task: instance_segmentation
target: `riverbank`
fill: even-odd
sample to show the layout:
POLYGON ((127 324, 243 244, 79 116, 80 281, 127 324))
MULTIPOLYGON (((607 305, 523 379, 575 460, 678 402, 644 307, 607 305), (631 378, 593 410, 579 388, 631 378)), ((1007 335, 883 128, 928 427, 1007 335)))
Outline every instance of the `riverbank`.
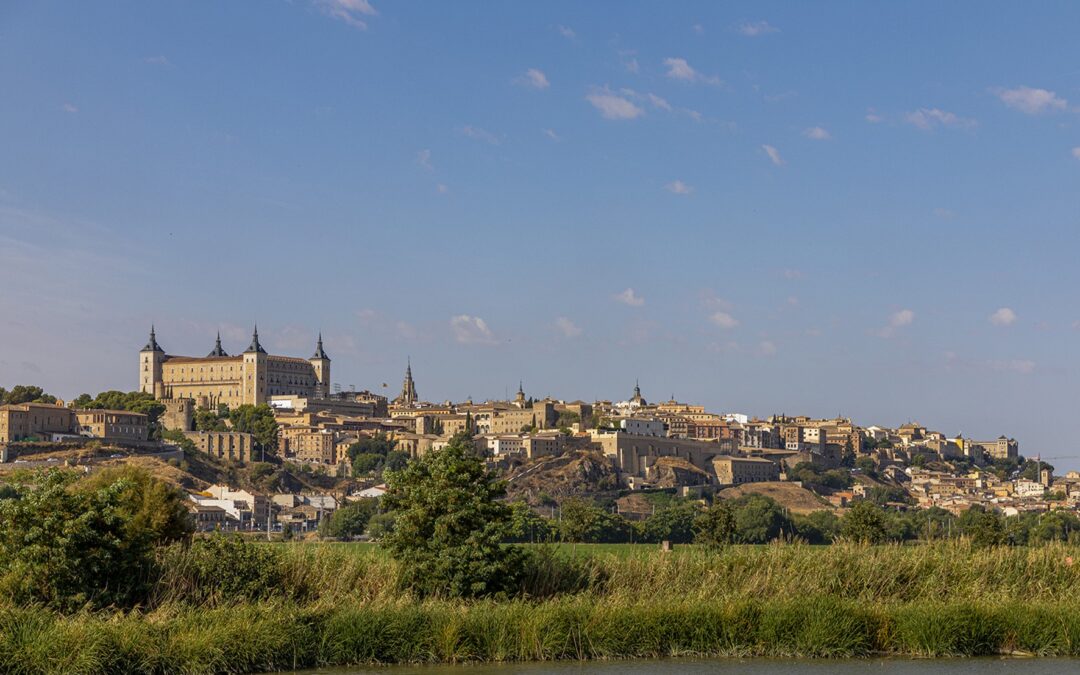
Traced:
POLYGON ((1070 562, 1080 551, 1067 547, 980 550, 961 545, 915 547, 842 545, 825 548, 792 545, 733 547, 715 554, 689 549, 666 554, 570 556, 546 549, 522 598, 478 601, 414 600, 396 589, 394 562, 387 557, 336 547, 284 546, 276 588, 257 601, 201 592, 197 604, 183 599, 195 596, 185 584, 182 559, 169 559, 177 571, 163 580, 151 610, 126 612, 102 611, 61 615, 39 608, 0 607, 0 673, 251 672, 384 663, 443 663, 721 656, 760 657, 972 656, 1002 654, 1080 656, 1080 570, 1070 562))

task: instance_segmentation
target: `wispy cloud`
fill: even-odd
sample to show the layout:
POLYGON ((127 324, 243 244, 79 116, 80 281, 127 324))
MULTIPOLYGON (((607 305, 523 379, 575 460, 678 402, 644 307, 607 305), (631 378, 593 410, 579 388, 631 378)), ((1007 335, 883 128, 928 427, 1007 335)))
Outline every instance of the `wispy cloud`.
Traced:
POLYGON ((431 149, 422 149, 417 154, 417 163, 423 168, 431 172, 434 168, 431 159, 431 149))
POLYGON ((625 69, 629 72, 635 74, 639 73, 640 69, 640 65, 636 58, 636 51, 632 50, 619 50, 619 56, 625 69))
POLYGON ((1066 100, 1057 96, 1055 92, 1044 89, 1021 86, 1013 89, 997 88, 990 90, 995 95, 1007 106, 1030 115, 1036 115, 1051 112, 1065 111, 1069 106, 1066 100))
POLYGON ((541 70, 534 68, 530 68, 521 76, 515 79, 515 83, 538 90, 543 90, 550 87, 549 81, 545 74, 541 70))
POLYGON ((739 321, 726 311, 717 311, 709 317, 710 322, 719 327, 725 329, 729 329, 737 327, 739 325, 739 321))
POLYGON ((877 335, 884 338, 889 338, 893 336, 898 329, 911 325, 915 318, 915 314, 913 310, 907 309, 902 309, 891 314, 887 324, 877 332, 877 335))
POLYGON ((802 279, 804 275, 801 270, 791 268, 783 270, 783 275, 785 279, 792 280, 797 280, 802 279))
POLYGON ((652 93, 648 93, 646 98, 656 107, 671 112, 673 109, 670 103, 663 98, 652 93))
POLYGON ((929 131, 937 127, 970 128, 977 126, 977 120, 960 117, 953 113, 936 108, 919 108, 918 110, 906 113, 904 117, 905 121, 922 130, 929 131))
POLYGON ((866 113, 864 117, 865 121, 875 124, 884 121, 884 118, 873 108, 869 108, 866 113))
POLYGON ((832 138, 831 134, 825 129, 819 126, 811 127, 804 130, 803 135, 812 140, 831 140, 832 138))
POLYGON ((645 303, 645 299, 637 295, 633 288, 628 288, 614 296, 615 301, 628 306, 637 307, 643 306, 645 303))
POLYGON ((761 146, 762 149, 774 165, 779 166, 784 166, 786 162, 784 161, 779 152, 774 146, 766 144, 761 146))
POLYGON ((563 336, 568 339, 579 337, 584 331, 570 319, 566 317, 558 317, 555 321, 555 326, 563 336))
POLYGON ((739 24, 736 29, 741 34, 748 37, 756 37, 779 32, 779 29, 771 25, 765 20, 749 21, 739 24))
POLYGON ((1026 359, 1011 359, 1013 360, 993 361, 989 364, 992 369, 1026 375, 1031 374, 1035 371, 1037 365, 1034 361, 1026 359))
POLYGON ((462 314, 451 317, 450 328, 457 342, 463 344, 494 344, 496 340, 492 331, 483 318, 462 314))
POLYGON ((449 194, 450 190, 446 184, 442 183, 436 183, 436 192, 439 194, 449 194))
POLYGON ((1076 147, 1074 147, 1071 151, 1072 156, 1078 160, 1080 160, 1080 146, 1076 147))
POLYGON ((79 110, 77 106, 69 102, 65 102, 61 107, 63 111, 70 114, 76 114, 79 110))
POLYGON ((757 355, 765 357, 769 357, 774 356, 777 352, 777 347, 773 341, 769 340, 764 340, 759 342, 756 348, 757 355))
POLYGON ((618 120, 627 120, 636 118, 644 114, 644 110, 626 98, 611 92, 608 88, 594 90, 584 98, 595 107, 605 119, 618 120))
POLYGON ((142 59, 145 64, 162 66, 170 66, 172 65, 168 58, 163 55, 156 55, 158 56, 146 57, 142 59))
POLYGON ((559 142, 563 139, 552 129, 548 128, 542 130, 543 134, 551 140, 554 141, 559 142))
POLYGON ((564 38, 573 40, 577 37, 575 31, 571 28, 567 26, 563 25, 558 25, 556 29, 564 38))
POLYGON ((493 145, 499 145, 501 141, 496 135, 482 128, 469 125, 460 128, 460 133, 466 137, 493 145))
POLYGON ((1003 307, 998 309, 990 315, 989 320, 993 325, 1000 326, 1008 326, 1014 323, 1018 319, 1015 311, 1008 307, 1003 307))
POLYGON ((693 187, 688 185, 680 180, 674 180, 663 187, 668 191, 677 195, 690 195, 693 191, 693 187))
POLYGON ((691 28, 695 34, 699 35, 703 35, 705 32, 704 26, 700 23, 696 23, 691 28))
POLYGON ((715 76, 707 76, 694 69, 684 58, 669 57, 664 59, 663 63, 668 69, 666 75, 669 78, 685 82, 703 82, 709 84, 721 84, 721 80, 715 76))
POLYGON ((360 17, 367 16, 377 16, 378 13, 368 0, 313 0, 313 4, 323 13, 333 18, 341 21, 355 28, 362 30, 367 30, 367 22, 360 17))

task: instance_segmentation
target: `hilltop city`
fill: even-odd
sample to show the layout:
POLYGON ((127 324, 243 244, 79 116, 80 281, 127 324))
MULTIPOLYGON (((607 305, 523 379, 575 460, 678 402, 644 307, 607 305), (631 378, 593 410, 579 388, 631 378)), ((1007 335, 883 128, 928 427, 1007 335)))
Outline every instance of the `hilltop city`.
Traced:
POLYGON ((687 498, 765 494, 793 512, 840 511, 865 498, 898 510, 937 507, 958 515, 975 504, 1007 515, 1063 509, 1075 511, 1080 503, 1080 475, 1073 471, 1059 477, 1042 459, 1023 459, 1018 442, 1004 434, 967 438, 909 422, 896 427, 862 425, 848 418, 819 419, 783 413, 760 418, 734 412, 710 411, 691 402, 650 400, 636 381, 626 400, 568 400, 530 397, 522 383, 512 400, 426 402, 407 362, 400 393, 393 398, 368 391, 344 391, 331 380, 331 361, 320 334, 308 359, 268 354, 255 329, 248 347, 233 355, 224 349, 219 335, 206 356, 184 356, 167 353, 153 328, 138 356, 137 390, 84 395, 65 403, 28 384, 0 391, 0 470, 65 465, 91 470, 97 465, 138 462, 188 490, 192 512, 201 530, 313 529, 345 501, 383 495, 381 476, 464 435, 505 479, 511 496, 528 504, 540 516, 552 517, 564 498, 602 496, 628 519, 644 515, 653 507, 638 496, 663 492, 687 498))

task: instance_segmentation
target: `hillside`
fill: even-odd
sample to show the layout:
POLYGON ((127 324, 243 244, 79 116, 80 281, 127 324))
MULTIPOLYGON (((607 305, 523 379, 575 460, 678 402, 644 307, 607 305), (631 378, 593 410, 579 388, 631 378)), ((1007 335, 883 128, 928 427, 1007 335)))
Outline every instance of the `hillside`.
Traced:
POLYGON ((566 497, 615 490, 618 486, 617 471, 610 460, 601 453, 590 451, 569 452, 561 456, 540 459, 512 468, 506 476, 508 496, 512 499, 522 499, 534 506, 542 505, 548 497, 560 501, 566 497))
POLYGON ((775 481, 771 482, 749 483, 725 489, 719 492, 718 496, 722 499, 735 499, 750 494, 760 494, 771 498, 794 514, 806 514, 816 511, 823 510, 834 511, 834 507, 813 493, 793 483, 775 481))

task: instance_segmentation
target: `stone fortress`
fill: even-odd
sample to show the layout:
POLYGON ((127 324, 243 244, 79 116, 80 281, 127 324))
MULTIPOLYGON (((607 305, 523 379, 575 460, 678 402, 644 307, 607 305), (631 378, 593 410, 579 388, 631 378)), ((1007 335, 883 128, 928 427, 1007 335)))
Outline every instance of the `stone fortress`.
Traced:
POLYGON ((256 405, 267 403, 272 396, 298 396, 308 398, 322 398, 330 394, 330 359, 324 351, 320 333, 313 356, 307 359, 268 354, 260 343, 256 326, 250 345, 241 355, 230 356, 223 348, 219 334, 213 350, 205 357, 180 356, 167 354, 157 341, 153 326, 148 341, 139 354, 139 374, 140 390, 164 401, 191 400, 196 408, 217 408, 220 404, 232 408, 244 404, 256 405))

